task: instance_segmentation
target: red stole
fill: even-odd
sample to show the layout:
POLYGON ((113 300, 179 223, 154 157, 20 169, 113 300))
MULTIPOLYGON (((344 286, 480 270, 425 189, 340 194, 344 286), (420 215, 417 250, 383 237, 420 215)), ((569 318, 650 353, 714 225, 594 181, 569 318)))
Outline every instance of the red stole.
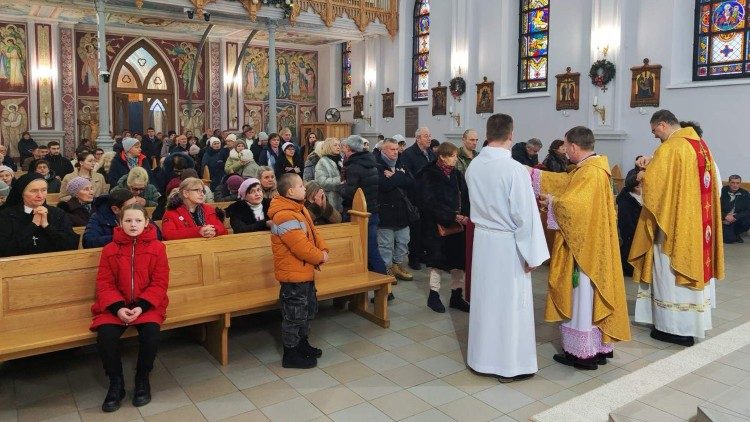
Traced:
MULTIPOLYGON (((705 143, 702 139, 686 139, 696 152, 697 166, 701 196, 702 218, 701 225, 703 233, 703 256, 704 282, 707 283, 713 276, 713 256, 712 256, 714 236, 712 225, 713 213, 713 188, 716 181, 714 180, 713 163, 710 153, 705 143)), ((714 228, 719 230, 722 228, 714 228)))

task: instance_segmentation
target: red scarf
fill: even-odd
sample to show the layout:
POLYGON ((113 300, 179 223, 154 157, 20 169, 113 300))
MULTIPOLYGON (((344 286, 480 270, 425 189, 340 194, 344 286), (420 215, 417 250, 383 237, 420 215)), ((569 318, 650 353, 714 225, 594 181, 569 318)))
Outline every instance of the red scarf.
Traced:
POLYGON ((450 166, 445 163, 442 159, 438 158, 436 162, 438 168, 444 173, 446 177, 450 177, 450 175, 454 168, 454 166, 450 166))

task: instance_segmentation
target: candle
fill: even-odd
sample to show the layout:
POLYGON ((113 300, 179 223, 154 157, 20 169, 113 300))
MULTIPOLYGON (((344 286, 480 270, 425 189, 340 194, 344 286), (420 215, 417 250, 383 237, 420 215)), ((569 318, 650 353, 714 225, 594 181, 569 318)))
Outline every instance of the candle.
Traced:
POLYGON ((594 96, 593 102, 593 106, 597 106, 598 104, 598 96, 594 96))
POLYGON ((452 115, 453 111, 453 108, 451 107, 453 106, 449 107, 449 111, 452 115))
POLYGON ((46 114, 50 113, 49 112, 48 106, 47 108, 45 105, 44 112, 46 114))

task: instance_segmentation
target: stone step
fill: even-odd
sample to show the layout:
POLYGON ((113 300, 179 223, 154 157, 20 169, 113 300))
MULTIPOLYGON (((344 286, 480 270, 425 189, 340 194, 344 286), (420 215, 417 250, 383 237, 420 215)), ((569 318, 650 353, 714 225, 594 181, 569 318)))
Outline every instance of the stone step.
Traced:
POLYGON ((711 403, 708 403, 698 406, 698 412, 694 422, 745 422, 750 421, 750 417, 738 413, 711 403))

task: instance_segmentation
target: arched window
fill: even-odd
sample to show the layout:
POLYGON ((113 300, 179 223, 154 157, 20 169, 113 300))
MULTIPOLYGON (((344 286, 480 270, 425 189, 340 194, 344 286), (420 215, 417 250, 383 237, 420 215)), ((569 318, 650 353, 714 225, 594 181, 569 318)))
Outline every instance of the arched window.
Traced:
POLYGON ((351 70, 352 72, 351 63, 351 42, 345 42, 341 44, 341 60, 342 64, 341 77, 341 93, 342 99, 341 104, 345 107, 351 105, 351 93, 352 77, 351 70))
POLYGON ((428 99, 429 81, 429 55, 430 9, 429 0, 416 0, 414 12, 413 38, 412 87, 412 101, 424 101, 428 99))
POLYGON ((518 86, 518 93, 547 90, 549 29, 549 0, 520 0, 519 49, 518 86))
POLYGON ((746 0, 696 0, 693 80, 698 81, 702 80, 750 77, 750 17, 748 17, 746 0))

